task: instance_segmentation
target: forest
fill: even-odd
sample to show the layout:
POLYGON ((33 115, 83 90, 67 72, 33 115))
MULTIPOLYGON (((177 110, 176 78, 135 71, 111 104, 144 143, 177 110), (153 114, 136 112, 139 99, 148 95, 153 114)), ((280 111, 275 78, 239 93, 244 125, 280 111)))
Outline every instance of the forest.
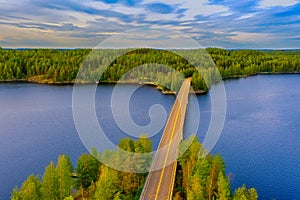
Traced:
POLYGON ((170 51, 159 49, 117 50, 108 50, 75 49, 69 50, 47 49, 27 49, 23 50, 7 49, 0 48, 0 81, 16 81, 20 80, 40 83, 55 84, 63 84, 74 83, 75 79, 79 82, 85 83, 104 82, 116 82, 121 79, 132 82, 154 82, 164 90, 178 91, 182 78, 192 77, 192 85, 194 90, 207 91, 212 84, 227 78, 244 77, 257 74, 274 73, 300 73, 300 50, 228 50, 216 48, 199 49, 191 50, 176 50, 170 51), (138 66, 146 66, 137 70, 132 70, 138 66), (84 67, 78 76, 77 75, 80 67, 84 67), (114 55, 121 55, 115 59, 114 55), (180 73, 181 79, 177 73, 180 73))
MULTIPOLYGON (((146 173, 133 173, 118 171, 108 167, 101 163, 98 158, 102 156, 110 156, 115 155, 113 151, 102 152, 102 154, 93 149, 90 154, 84 153, 79 157, 75 170, 73 167, 69 157, 66 155, 60 155, 55 165, 53 161, 47 166, 43 175, 30 175, 23 183, 20 188, 16 187, 13 191, 11 197, 12 200, 21 200, 26 199, 37 200, 41 199, 50 200, 81 200, 85 199, 106 200, 130 200, 134 199, 138 200, 143 188, 147 175, 146 173)), ((225 164, 220 155, 205 154, 205 151, 195 136, 191 136, 190 138, 181 142, 179 150, 185 149, 187 144, 189 147, 178 160, 178 167, 173 194, 173 199, 178 200, 182 199, 197 200, 205 199, 210 200, 256 200, 259 196, 254 188, 248 188, 244 185, 232 192, 230 188, 230 178, 225 171, 225 164)), ((152 142, 146 135, 142 135, 135 141, 126 137, 120 141, 118 147, 129 152, 152 152, 152 142)), ((125 161, 124 165, 130 164, 125 161)))

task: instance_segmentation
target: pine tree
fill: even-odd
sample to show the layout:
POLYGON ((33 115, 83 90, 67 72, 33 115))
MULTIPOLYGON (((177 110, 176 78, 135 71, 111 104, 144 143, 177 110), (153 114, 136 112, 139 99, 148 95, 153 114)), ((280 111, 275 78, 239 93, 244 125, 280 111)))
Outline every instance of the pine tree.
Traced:
POLYGON ((187 193, 187 199, 196 200, 203 200, 207 199, 205 190, 205 186, 202 185, 199 176, 195 175, 194 177, 193 175, 189 181, 187 193))
POLYGON ((76 169, 77 175, 77 186, 79 187, 83 187, 84 189, 88 188, 91 184, 92 182, 96 182, 96 181, 98 177, 98 171, 100 164, 98 160, 92 156, 85 153, 80 156, 78 160, 76 169))
POLYGON ((16 187, 13 192, 11 199, 14 200, 22 200, 20 199, 28 200, 26 199, 35 200, 39 200, 42 198, 41 189, 41 185, 39 179, 32 174, 32 175, 29 176, 26 181, 24 181, 19 191, 16 187))
POLYGON ((121 139, 118 145, 119 148, 129 152, 133 152, 135 151, 134 142, 129 138, 123 138, 125 139, 121 139))
POLYGON ((70 196, 71 192, 72 180, 71 176, 72 170, 72 165, 68 156, 66 155, 60 155, 58 159, 57 165, 55 170, 56 170, 58 180, 59 188, 58 193, 59 191, 59 199, 64 199, 62 198, 66 197, 70 196))
POLYGON ((17 188, 19 187, 15 187, 13 190, 12 194, 11 195, 11 200, 22 200, 22 195, 19 189, 17 188))
POLYGON ((258 195, 256 189, 252 188, 251 187, 248 191, 249 196, 248 194, 248 196, 249 198, 247 199, 252 200, 257 200, 258 199, 258 195))
POLYGON ((230 186, 228 179, 224 175, 222 172, 219 172, 218 179, 218 191, 217 200, 229 200, 231 195, 230 186))
POLYGON ((258 198, 258 196, 256 190, 254 188, 248 189, 247 188, 244 184, 242 187, 238 188, 235 192, 233 199, 234 200, 257 200, 258 198))
POLYGON ((146 134, 142 134, 137 141, 134 142, 135 150, 135 152, 140 152, 147 153, 152 152, 152 141, 150 140, 146 134))
POLYGON ((212 165, 212 166, 208 179, 207 189, 208 197, 209 200, 215 199, 218 193, 218 177, 220 172, 224 177, 225 173, 225 166, 223 161, 220 155, 216 155, 213 160, 212 165))
POLYGON ((49 165, 46 167, 44 175, 42 178, 42 185, 41 189, 42 193, 42 196, 44 200, 56 200, 60 199, 59 190, 59 183, 58 178, 54 165, 55 164, 51 161, 49 165))
POLYGON ((94 198, 98 200, 103 200, 114 199, 115 196, 118 196, 118 176, 117 171, 113 170, 103 165, 101 167, 99 179, 96 184, 96 189, 94 198))
POLYGON ((206 199, 208 198, 206 189, 207 185, 207 179, 209 175, 210 170, 210 166, 206 158, 199 158, 199 159, 196 164, 195 167, 193 174, 188 184, 188 190, 194 191, 193 192, 196 198, 201 199, 206 199), (193 184, 197 183, 196 184, 196 185, 193 184))

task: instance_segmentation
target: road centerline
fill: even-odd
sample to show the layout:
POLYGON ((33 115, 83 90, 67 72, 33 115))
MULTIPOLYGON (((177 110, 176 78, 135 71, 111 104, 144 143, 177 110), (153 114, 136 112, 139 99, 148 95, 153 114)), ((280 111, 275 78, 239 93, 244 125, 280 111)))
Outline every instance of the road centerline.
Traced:
POLYGON ((174 136, 175 130, 177 123, 179 115, 181 108, 181 104, 178 100, 179 106, 176 116, 172 131, 172 132, 168 146, 166 157, 164 161, 164 163, 160 177, 159 183, 158 186, 156 193, 155 200, 157 200, 159 191, 160 191, 161 181, 162 183, 162 178, 164 174, 165 169, 167 160, 168 158, 169 153, 172 140, 174 136))

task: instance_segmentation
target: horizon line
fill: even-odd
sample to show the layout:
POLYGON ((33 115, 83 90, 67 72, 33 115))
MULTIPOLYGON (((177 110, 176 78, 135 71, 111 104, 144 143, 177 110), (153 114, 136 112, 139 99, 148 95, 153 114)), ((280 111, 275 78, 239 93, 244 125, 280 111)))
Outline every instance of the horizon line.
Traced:
MULTIPOLYGON (((28 50, 41 49, 45 49, 62 50, 71 50, 88 49, 92 50, 96 48, 86 47, 1 47, 0 45, 0 49, 9 50, 28 50)), ((209 47, 207 47, 199 48, 197 49, 203 49, 214 48, 228 50, 300 50, 300 47, 296 48, 238 48, 240 47, 232 48, 228 48, 213 46, 209 47)), ((178 48, 178 50, 183 50, 182 48, 178 48)), ((143 49, 141 48, 135 48, 138 49, 143 49)), ((151 49, 156 49, 154 48, 148 48, 151 49)), ((191 50, 189 49, 184 49, 187 50, 191 50)), ((121 49, 123 48, 118 48, 121 49)), ((126 48, 129 49, 131 48, 126 48)), ((195 50, 194 47, 193 49, 195 50)), ((145 48, 147 48, 146 46, 145 48)), ((114 49, 113 47, 112 49, 114 49)), ((172 50, 174 50, 173 48, 172 50)))

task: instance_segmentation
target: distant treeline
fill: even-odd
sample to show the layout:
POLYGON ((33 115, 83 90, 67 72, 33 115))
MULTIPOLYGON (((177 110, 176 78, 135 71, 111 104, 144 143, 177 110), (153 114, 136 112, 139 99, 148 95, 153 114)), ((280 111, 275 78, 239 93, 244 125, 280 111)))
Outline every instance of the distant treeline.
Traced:
MULTIPOLYGON (((59 156, 56 166, 53 161, 46 167, 45 172, 42 177, 31 175, 25 180, 20 188, 15 188, 11 197, 14 200, 38 200, 42 199, 47 200, 70 200, 74 199, 79 200, 87 199, 96 200, 138 200, 142 191, 147 175, 146 173, 132 173, 117 171, 106 166, 98 161, 97 157, 107 157, 118 162, 118 155, 117 151, 107 151, 102 154, 93 149, 92 155, 84 154, 79 157, 75 171, 73 169, 72 165, 68 156, 64 155, 59 156)), ((214 158, 212 155, 204 156, 202 147, 194 135, 188 140, 183 141, 180 145, 180 149, 184 149, 187 144, 191 144, 187 150, 179 160, 173 195, 173 199, 178 200, 182 199, 197 200, 201 199, 214 200, 256 200, 259 196, 254 188, 248 189, 245 185, 235 190, 234 194, 230 189, 230 181, 225 172, 225 164, 221 157, 217 154, 214 158)), ((152 152, 152 142, 144 135, 135 141, 127 138, 120 141, 119 148, 130 152, 144 153, 143 152, 152 152)), ((123 161, 122 165, 141 165, 137 162, 132 163, 132 159, 123 161)))
MULTIPOLYGON (((193 77, 192 83, 194 90, 202 90, 207 91, 211 84, 219 81, 221 77, 217 73, 212 61, 213 60, 223 78, 241 77, 261 73, 291 73, 300 72, 300 50, 288 50, 282 51, 278 50, 270 51, 248 50, 227 50, 215 48, 206 48, 207 55, 203 50, 175 50, 172 52, 164 50, 144 49, 133 50, 125 54, 114 60, 112 55, 121 50, 100 50, 88 57, 82 76, 83 82, 103 82, 116 82, 125 74, 125 79, 131 79, 137 82, 156 80, 163 89, 177 90, 180 85, 176 74, 162 66, 153 65, 154 63, 168 66, 181 73, 183 77, 193 77), (132 69, 141 65, 147 65, 143 69, 128 73, 132 69), (109 66, 105 71, 101 71, 101 66, 109 66), (99 72, 103 73, 99 78, 99 72), (182 57, 176 54, 177 53, 184 56, 182 57), (212 60, 207 56, 211 56, 212 60)), ((90 49, 61 50, 49 49, 30 49, 24 50, 0 49, 0 80, 25 80, 42 83, 58 84, 63 83, 73 83, 80 67, 91 51, 90 49)))

